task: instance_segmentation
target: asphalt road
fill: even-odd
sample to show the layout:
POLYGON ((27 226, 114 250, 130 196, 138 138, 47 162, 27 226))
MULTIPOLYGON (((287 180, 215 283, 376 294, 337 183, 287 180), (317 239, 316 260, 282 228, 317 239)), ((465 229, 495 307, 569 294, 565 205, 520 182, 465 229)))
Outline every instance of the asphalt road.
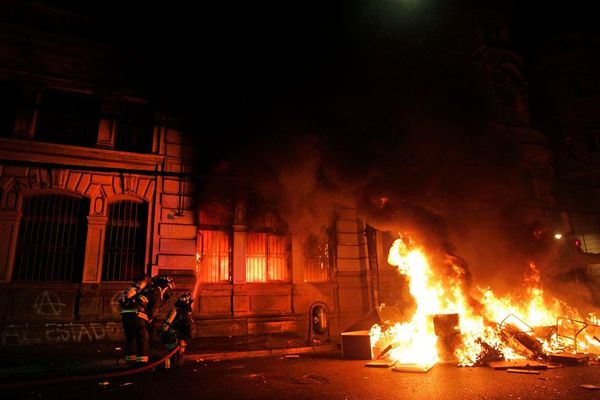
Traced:
POLYGON ((144 399, 182 400, 193 399, 313 399, 317 400, 336 399, 401 399, 405 400, 460 399, 541 399, 545 400, 566 399, 572 400, 600 399, 600 390, 584 389, 581 384, 600 385, 600 366, 567 367, 543 371, 538 375, 515 374, 483 367, 473 368, 462 368, 450 365, 437 365, 426 373, 410 373, 396 372, 386 368, 366 368, 363 361, 341 359, 339 353, 331 354, 303 354, 296 358, 268 358, 206 362, 199 360, 188 360, 182 368, 149 372, 123 377, 42 385, 24 386, 3 390, 2 399, 144 399))

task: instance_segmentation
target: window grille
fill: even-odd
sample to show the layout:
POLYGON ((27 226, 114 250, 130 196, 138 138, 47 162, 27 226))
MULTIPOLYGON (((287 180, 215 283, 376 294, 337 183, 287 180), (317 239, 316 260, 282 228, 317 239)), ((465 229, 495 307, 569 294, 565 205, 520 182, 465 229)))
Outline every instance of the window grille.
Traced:
POLYGON ((117 125, 115 149, 120 150, 133 152, 148 153, 152 152, 153 129, 153 125, 150 111, 147 105, 141 104, 123 103, 121 111, 117 121, 117 125))
POLYGON ((39 195, 23 199, 22 216, 16 253, 14 273, 14 281, 51 281, 80 282, 82 277, 87 229, 87 216, 89 208, 89 200, 63 195, 39 195))
POLYGON ((288 255, 288 237, 266 233, 255 233, 247 234, 246 261, 246 281, 248 282, 289 281, 288 255))
POLYGON ((148 214, 148 206, 146 202, 120 201, 109 205, 106 231, 102 276, 102 281, 132 281, 144 275, 145 271, 146 238, 148 214))
POLYGON ((212 283, 227 282, 231 282, 231 257, 230 236, 229 232, 217 230, 200 230, 198 233, 197 242, 198 246, 197 257, 199 268, 199 278, 201 282, 212 283))
POLYGON ((70 92, 48 89, 42 95, 40 106, 38 124, 36 134, 36 139, 48 142, 92 147, 96 145, 99 125, 99 101, 94 96, 70 92))
POLYGON ((328 281, 330 277, 330 246, 328 238, 310 234, 304 242, 303 250, 304 260, 304 282, 321 282, 328 281))

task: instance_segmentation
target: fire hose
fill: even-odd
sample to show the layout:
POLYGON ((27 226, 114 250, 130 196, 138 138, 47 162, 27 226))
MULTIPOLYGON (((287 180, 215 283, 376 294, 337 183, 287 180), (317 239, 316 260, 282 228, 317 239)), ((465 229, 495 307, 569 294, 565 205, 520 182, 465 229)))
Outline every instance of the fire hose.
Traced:
POLYGON ((4 384, 0 384, 0 389, 11 388, 22 386, 50 384, 88 380, 113 378, 126 376, 146 371, 156 367, 164 362, 175 354, 180 350, 180 345, 177 345, 173 350, 161 358, 142 366, 121 371, 117 371, 105 373, 89 375, 84 375, 69 377, 52 378, 34 381, 27 381, 4 384))

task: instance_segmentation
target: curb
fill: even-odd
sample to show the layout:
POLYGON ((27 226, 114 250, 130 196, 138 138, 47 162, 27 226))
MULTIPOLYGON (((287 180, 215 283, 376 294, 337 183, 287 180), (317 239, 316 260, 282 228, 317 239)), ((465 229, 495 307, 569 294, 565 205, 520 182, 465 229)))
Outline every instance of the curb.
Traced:
POLYGON ((204 353, 191 353, 185 355, 186 360, 197 361, 195 362, 210 361, 217 361, 250 358, 258 358, 310 353, 319 353, 335 351, 340 351, 335 344, 328 345, 312 346, 292 348, 265 350, 243 351, 234 352, 204 353))

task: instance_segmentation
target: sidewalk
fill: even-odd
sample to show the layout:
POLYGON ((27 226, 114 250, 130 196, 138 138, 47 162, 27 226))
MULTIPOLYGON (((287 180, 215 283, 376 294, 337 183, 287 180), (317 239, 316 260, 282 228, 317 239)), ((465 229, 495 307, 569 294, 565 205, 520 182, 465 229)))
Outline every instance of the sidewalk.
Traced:
MULTIPOLYGON (((0 348, 0 384, 15 381, 36 380, 42 377, 57 376, 73 376, 88 375, 129 368, 124 359, 123 344, 118 342, 89 342, 85 343, 70 343, 55 345, 38 345, 0 348)), ((332 343, 310 345, 298 339, 281 335, 271 335, 256 337, 194 338, 188 345, 185 356, 186 360, 195 361, 212 361, 277 356, 315 352, 333 352, 338 350, 336 344, 332 343)), ((158 359, 168 352, 159 343, 153 343, 152 358, 158 359)))

